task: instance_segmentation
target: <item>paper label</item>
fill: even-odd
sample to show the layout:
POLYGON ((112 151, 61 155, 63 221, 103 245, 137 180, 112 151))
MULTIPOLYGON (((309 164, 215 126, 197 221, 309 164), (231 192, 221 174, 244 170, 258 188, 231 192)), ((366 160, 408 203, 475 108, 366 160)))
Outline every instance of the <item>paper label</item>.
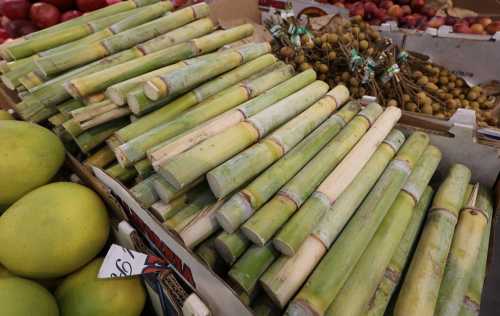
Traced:
POLYGON ((106 278, 127 277, 137 275, 160 272, 172 268, 170 264, 158 257, 144 254, 113 244, 110 248, 99 271, 98 278, 106 278))

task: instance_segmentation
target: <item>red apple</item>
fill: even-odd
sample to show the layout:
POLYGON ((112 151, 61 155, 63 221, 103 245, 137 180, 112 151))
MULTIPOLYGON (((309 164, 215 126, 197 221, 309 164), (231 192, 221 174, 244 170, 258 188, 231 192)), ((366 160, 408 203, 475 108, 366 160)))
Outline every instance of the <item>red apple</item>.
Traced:
POLYGON ((417 18, 413 15, 408 15, 401 18, 400 19, 400 23, 402 27, 404 27, 412 29, 416 27, 417 23, 417 18))
POLYGON ((500 32, 500 21, 493 21, 493 22, 489 24, 486 28, 487 33, 493 35, 497 32, 500 32))
POLYGON ((434 17, 436 15, 437 11, 437 9, 435 7, 427 5, 426 5, 421 9, 421 13, 427 16, 428 17, 434 17))
POLYGON ((380 4, 380 8, 387 10, 393 5, 395 4, 392 1, 388 0, 383 0, 380 4))
POLYGON ((382 21, 386 21, 388 19, 387 10, 380 8, 375 12, 375 18, 380 20, 382 21))
POLYGON ((387 12, 388 15, 395 18, 399 18, 403 16, 403 11, 399 5, 394 5, 390 7, 387 12))
POLYGON ((38 30, 38 29, 31 21, 27 21, 30 23, 26 23, 22 25, 19 29, 20 36, 23 36, 34 32, 38 30))
POLYGON ((464 22, 460 22, 454 25, 453 26, 453 31, 456 33, 461 33, 470 34, 472 33, 471 29, 467 23, 464 22))
POLYGON ((52 26, 60 22, 61 15, 58 9, 53 5, 48 3, 40 2, 37 3, 33 4, 30 10, 30 16, 32 21, 40 28, 46 28, 52 26))
POLYGON ((484 34, 485 31, 483 25, 478 23, 476 23, 470 26, 471 33, 472 32, 474 34, 484 34))
POLYGON ((350 14, 350 16, 359 16, 364 17, 365 14, 365 10, 363 5, 360 1, 360 3, 357 3, 351 6, 349 10, 350 14))
POLYGON ((378 9, 378 8, 376 4, 372 2, 365 2, 364 5, 364 9, 366 13, 371 13, 372 15, 376 15, 375 14, 378 9))
POLYGON ((403 17, 404 16, 412 14, 412 10, 410 6, 408 5, 402 5, 401 8, 403 13, 403 17))
POLYGON ((82 12, 81 12, 77 10, 71 10, 64 12, 61 16, 61 22, 63 22, 77 17, 82 15, 82 12))
POLYGON ((441 16, 433 16, 427 23, 427 27, 434 28, 438 28, 443 25, 445 24, 445 18, 441 16))
MULTIPOLYGON (((106 0, 107 5, 113 5, 113 4, 121 2, 123 0, 106 0)), ((337 3, 334 5, 339 6, 343 3, 337 3)))
POLYGON ((106 6, 107 5, 106 0, 76 0, 77 6, 80 11, 87 12, 96 10, 106 6))
POLYGON ((0 44, 5 42, 8 38, 10 38, 9 34, 8 33, 4 28, 0 28, 0 44))
POLYGON ((10 19, 9 18, 5 16, 1 16, 0 21, 0 26, 3 28, 7 27, 6 26, 10 21, 10 19))
POLYGON ((482 26, 486 28, 491 22, 492 24, 492 19, 488 17, 482 17, 478 18, 477 22, 481 24, 482 26))
POLYGON ((416 10, 419 10, 423 8, 425 4, 425 0, 411 0, 411 7, 416 10))
POLYGON ((31 4, 26 0, 5 0, 3 4, 3 14, 9 18, 9 19, 14 20, 27 19, 29 16, 29 11, 31 4))
POLYGON ((44 0, 42 1, 51 4, 55 6, 60 10, 62 11, 67 10, 73 7, 74 5, 74 0, 44 0))
POLYGON ((5 27, 5 29, 8 33, 11 38, 16 38, 32 32, 36 30, 36 28, 32 21, 24 20, 11 20, 5 27))

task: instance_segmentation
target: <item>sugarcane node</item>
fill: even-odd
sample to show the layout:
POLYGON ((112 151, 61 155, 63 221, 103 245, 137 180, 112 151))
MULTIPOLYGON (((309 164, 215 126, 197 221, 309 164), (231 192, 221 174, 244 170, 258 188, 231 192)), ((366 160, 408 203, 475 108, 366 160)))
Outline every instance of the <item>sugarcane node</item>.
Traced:
POLYGON ((402 188, 401 191, 405 193, 411 198, 413 202, 413 206, 415 206, 418 202, 418 197, 414 196, 417 195, 413 192, 411 192, 411 190, 407 188, 402 188))
POLYGON ((155 77, 145 82, 143 87, 145 95, 150 99, 155 101, 168 94, 169 90, 168 84, 164 79, 159 77, 155 77))
POLYGON ((397 284, 400 279, 401 273, 402 272, 393 269, 392 267, 388 266, 385 271, 384 274, 384 278, 385 278, 391 281, 392 283, 397 284))
POLYGON ((461 212, 468 212, 472 214, 470 215, 476 215, 481 214, 485 218, 488 223, 489 221, 489 216, 487 213, 487 212, 480 208, 474 207, 466 207, 462 209, 461 212))
POLYGON ((75 98, 79 98, 83 97, 83 95, 79 90, 77 84, 76 86, 73 80, 70 81, 63 84, 65 89, 71 96, 75 98))
POLYGON ((457 220, 458 222, 458 215, 446 208, 434 207, 435 208, 431 208, 428 212, 428 217, 435 213, 440 213, 444 214, 449 217, 452 217, 456 223, 457 220))
POLYGON ((480 303, 475 301, 474 300, 474 299, 467 295, 465 295, 463 301, 463 303, 465 306, 466 307, 473 312, 473 315, 479 315, 480 307, 480 303))

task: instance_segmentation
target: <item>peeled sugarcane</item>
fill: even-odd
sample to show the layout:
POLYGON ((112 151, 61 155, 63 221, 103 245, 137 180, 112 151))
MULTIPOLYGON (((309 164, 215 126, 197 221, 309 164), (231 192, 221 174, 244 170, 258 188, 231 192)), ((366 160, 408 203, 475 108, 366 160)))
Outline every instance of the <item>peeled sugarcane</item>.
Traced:
MULTIPOLYGON (((236 106, 249 99, 258 95, 291 77, 293 73, 293 68, 286 66, 268 74, 228 89, 216 97, 207 100, 198 106, 186 112, 175 119, 165 124, 159 126, 137 137, 118 147, 115 151, 118 161, 125 166, 137 161, 146 157, 147 150, 200 124, 236 106)), ((174 187, 180 188, 179 185, 174 187)))
POLYGON ((474 274, 478 272, 475 269, 475 264, 479 255, 482 242, 482 238, 488 227, 492 213, 492 209, 490 200, 489 192, 476 184, 470 199, 466 206, 461 210, 446 265, 444 277, 440 287, 438 300, 435 312, 435 315, 459 315, 466 292, 474 274))
MULTIPOLYGON (((254 29, 252 25, 246 24, 223 31, 213 33, 205 36, 189 40, 192 34, 186 34, 186 38, 181 39, 185 42, 136 58, 131 58, 128 62, 97 72, 71 80, 67 85, 67 89, 70 90, 72 95, 78 95, 83 96, 103 90, 112 85, 117 83, 184 59, 190 58, 210 52, 235 41, 239 40, 252 34, 254 29)), ((117 55, 131 51, 136 52, 140 51, 134 49, 123 51, 117 55)))
POLYGON ((97 151, 84 161, 84 164, 88 166, 94 166, 100 168, 104 168, 115 160, 115 157, 113 151, 107 146, 103 146, 102 148, 97 151))
POLYGON ((215 199, 208 188, 204 188, 204 190, 201 190, 195 198, 185 207, 172 217, 164 222, 163 225, 168 228, 173 230, 179 233, 195 218, 206 209, 212 207, 215 202, 215 199))
POLYGON ((229 234, 225 232, 221 232, 216 238, 214 242, 214 246, 225 262, 230 265, 233 265, 236 261, 245 251, 250 245, 250 241, 239 232, 229 234))
POLYGON ((160 175, 155 174, 151 176, 138 183, 130 189, 132 195, 139 203, 143 208, 149 208, 153 204, 159 200, 158 194, 156 192, 153 186, 154 182, 160 175))
POLYGON ((123 117, 118 119, 111 121, 84 131, 75 138, 73 139, 83 153, 88 153, 101 144, 116 131, 129 123, 128 117, 123 117))
POLYGON ((202 243, 196 248, 195 253, 201 260, 207 266, 212 270, 219 274, 222 274, 226 267, 225 263, 215 249, 214 242, 215 236, 206 240, 202 243))
POLYGON ((158 175, 159 176, 155 178, 154 185, 155 190, 160 198, 164 203, 169 203, 174 199, 187 192, 196 186, 204 180, 201 178, 194 182, 190 185, 180 190, 176 189, 165 181, 162 177, 158 175))
MULTIPOLYGON (((356 145, 319 188, 303 205, 305 199, 311 193, 310 188, 298 194, 294 192, 304 186, 308 186, 308 176, 297 177, 295 184, 289 183, 279 192, 277 196, 263 207, 243 225, 242 230, 249 239, 256 243, 267 242, 286 222, 298 208, 299 212, 292 218, 289 228, 283 227, 284 231, 291 228, 296 224, 302 225, 309 221, 309 226, 314 222, 302 217, 307 213, 309 217, 320 218, 344 189, 361 169, 400 117, 400 111, 394 108, 389 108, 377 119, 381 109, 373 104, 374 111, 370 112, 370 106, 361 112, 355 120, 360 122, 351 122, 331 143, 327 145, 330 149, 330 153, 321 153, 312 160, 317 160, 319 164, 324 165, 319 155, 332 156, 335 152, 334 147, 339 147, 339 142, 345 142, 344 151, 349 148, 348 142, 356 145), (322 187, 330 188, 327 183, 335 182, 335 188, 339 190, 332 194, 322 187), (347 176, 335 177, 341 170, 346 170, 347 176), (361 132, 372 125, 364 137, 361 132), (356 124, 362 128, 356 131, 356 124), (345 137, 352 133, 353 138, 345 137), (359 137, 363 137, 358 143, 359 137), (291 200, 288 195, 293 196, 291 200), (296 205, 294 201, 299 201, 296 205), (275 206, 277 202, 279 206, 275 206)), ((300 245, 310 232, 305 224, 302 231, 292 244, 300 245)), ((282 244, 287 255, 291 255, 295 250, 282 244)), ((277 245, 281 244, 281 239, 276 238, 277 245)), ((343 155, 342 150, 336 154, 343 155)), ((304 169, 301 173, 308 173, 304 169)))
POLYGON ((411 256, 411 251, 414 245, 428 209, 432 200, 433 192, 432 188, 428 186, 424 191, 420 200, 413 212, 412 216, 401 241, 384 273, 383 277, 379 284, 377 289, 373 296, 365 307, 365 316, 383 316, 391 298, 399 283, 404 269, 411 256))
POLYGON ((441 153, 435 146, 428 146, 412 172, 406 183, 384 218, 378 229, 338 294, 327 310, 326 315, 364 315, 364 309, 375 292, 380 281, 383 277, 384 273, 402 238, 410 221, 414 210, 437 167, 441 159, 441 153))
POLYGON ((484 232, 482 238, 481 247, 475 262, 474 269, 475 272, 470 281, 462 303, 462 307, 459 316, 474 316, 478 315, 480 310, 481 296, 485 278, 489 247, 490 236, 492 224, 493 202, 489 191, 485 188, 481 186, 479 199, 480 207, 488 214, 490 214, 490 219, 484 232), (483 196, 482 190, 486 191, 483 196))
POLYGON ((250 294, 255 291, 258 279, 267 269, 278 256, 279 255, 272 245, 270 243, 261 247, 253 245, 237 260, 228 273, 229 278, 241 289, 246 293, 250 294))
POLYGON ((472 173, 465 165, 455 164, 450 168, 448 176, 439 188, 434 198, 424 229, 398 297, 393 315, 433 315, 438 299, 439 290, 444 274, 445 267, 460 209, 464 203, 465 193, 472 173))
POLYGON ((346 281, 355 264, 361 256, 396 197, 406 181, 411 171, 429 143, 429 138, 427 134, 415 131, 402 147, 392 162, 391 162, 341 234, 322 260, 298 294, 290 304, 287 310, 288 315, 323 315, 346 281))
MULTIPOLYGON (((148 151, 148 157, 152 162, 154 166, 157 170, 159 165, 165 162, 170 158, 187 150, 207 139, 226 130, 227 129, 242 122, 247 118, 251 116, 301 88, 315 80, 316 74, 312 69, 301 73, 281 83, 257 97, 252 99, 233 109, 226 112, 187 132, 174 139, 170 140, 155 147, 148 151)), ((267 67, 262 70, 277 68, 281 67, 281 62, 277 62, 267 67)))
POLYGON ((159 220, 164 221, 170 218, 187 205, 188 199, 187 194, 183 194, 173 200, 169 203, 165 203, 162 201, 158 201, 153 204, 150 208, 152 212, 159 220))
POLYGON ((119 165, 117 163, 106 169, 105 170, 106 173, 113 178, 123 183, 126 183, 134 178, 137 174, 136 170, 132 168, 124 168, 119 165))
POLYGON ((292 118, 315 102, 326 93, 328 86, 323 82, 317 81, 312 83, 295 93, 283 99, 253 116, 251 119, 256 117, 269 124, 267 131, 261 130, 261 134, 254 124, 247 120, 234 126, 222 133, 218 134, 195 146, 189 150, 158 166, 158 172, 162 174, 170 183, 176 187, 181 187, 189 183, 195 178, 201 176, 212 168, 241 151, 256 141, 274 127, 278 126, 292 118), (193 168, 190 171, 185 169, 187 163, 193 168))
POLYGON ((136 20, 145 23, 123 31, 97 42, 90 43, 85 47, 79 47, 67 50, 44 57, 35 60, 36 67, 36 71, 44 77, 52 76, 72 68, 90 63, 91 62, 133 47, 133 46, 184 25, 200 17, 204 17, 208 15, 208 6, 204 3, 195 5, 160 17, 159 16, 172 9, 172 5, 168 2, 160 2, 149 7, 140 9, 136 14, 130 16, 125 20, 136 20))
POLYGON ((224 202, 224 200, 219 200, 214 204, 209 207, 205 208, 202 212, 198 213, 187 225, 178 232, 180 237, 184 243, 185 246, 192 249, 202 242, 218 230, 219 226, 215 218, 215 214, 216 212, 224 202))

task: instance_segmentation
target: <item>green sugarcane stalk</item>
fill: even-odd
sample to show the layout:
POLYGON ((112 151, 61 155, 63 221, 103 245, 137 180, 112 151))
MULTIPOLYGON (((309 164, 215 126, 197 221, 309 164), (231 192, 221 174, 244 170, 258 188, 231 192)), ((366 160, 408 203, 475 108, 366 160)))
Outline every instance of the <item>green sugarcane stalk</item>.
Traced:
POLYGON ((134 167, 140 176, 144 178, 149 177, 154 171, 150 162, 146 159, 144 159, 134 164, 134 167))
POLYGON ((384 273, 384 275, 377 288, 376 292, 365 307, 365 315, 370 316, 382 316, 386 310, 390 300, 393 295, 400 280, 404 269, 411 256, 411 250, 413 249, 422 226, 428 209, 432 201, 433 191, 431 187, 427 186, 419 202, 413 212, 412 216, 401 241, 384 273))
POLYGON ((100 168, 104 168, 110 164, 115 160, 115 157, 113 151, 107 146, 103 146, 84 161, 84 164, 88 166, 94 166, 100 168))
POLYGON ((28 92, 33 89, 37 86, 41 85, 44 81, 45 80, 41 78, 33 72, 29 72, 18 79, 21 86, 25 88, 28 92))
POLYGON ((67 133, 73 138, 75 139, 84 132, 83 131, 83 130, 77 121, 73 119, 70 119, 68 120, 62 124, 62 126, 67 133))
POLYGON ((344 284, 353 268, 376 231, 393 202, 406 181, 411 171, 429 143, 429 138, 427 134, 416 131, 406 142, 377 182, 343 232, 321 261, 304 286, 288 307, 287 311, 288 315, 323 315, 344 284))
POLYGON ((475 273, 473 275, 468 286, 466 293, 463 299, 462 307, 460 312, 460 316, 474 316, 478 315, 480 310, 481 296, 486 275, 486 271, 489 247, 491 229, 492 225, 493 203, 491 193, 489 190, 482 186, 481 185, 479 199, 479 207, 486 211, 490 215, 490 219, 487 225, 485 232, 483 233, 480 251, 476 260, 474 268, 475 273))
POLYGON ((231 280, 239 286, 245 293, 250 294, 255 291, 258 279, 267 269, 278 256, 278 254, 271 244, 267 244, 267 245, 260 247, 254 245, 249 248, 236 262, 229 271, 228 275, 231 280))
POLYGON ((113 178, 123 183, 126 183, 132 180, 137 174, 137 172, 132 168, 124 168, 122 167, 117 163, 106 169, 105 170, 106 173, 113 178))
MULTIPOLYGON (((125 166, 138 160, 146 157, 147 150, 200 124, 238 105, 247 100, 260 94, 292 76, 293 68, 284 67, 258 78, 233 87, 228 89, 217 97, 211 98, 201 104, 193 109, 186 112, 175 119, 165 124, 159 126, 117 148, 115 153, 119 162, 125 166)), ((173 186, 180 188, 181 186, 173 186)))
POLYGON ((379 104, 372 103, 353 118, 341 132, 291 180, 278 193, 286 202, 281 209, 276 210, 277 215, 282 217, 281 222, 285 224, 273 239, 274 246, 284 255, 293 256, 329 207, 331 202, 321 194, 315 194, 309 198, 316 188, 341 161, 364 135, 383 110, 379 104), (293 215, 287 223, 286 220, 293 215))
POLYGON ((99 71, 70 81, 68 88, 75 95, 86 95, 104 90, 108 87, 119 82, 138 76, 145 73, 170 64, 210 52, 235 41, 239 40, 252 34, 254 30, 253 25, 245 24, 240 26, 223 31, 217 32, 198 38, 187 41, 153 53, 134 59, 122 64, 118 67, 109 67, 104 71, 99 71))
POLYGON ((489 191, 480 188, 479 184, 476 185, 468 203, 461 211, 455 231, 449 255, 447 260, 444 277, 440 287, 438 301, 435 312, 436 315, 459 315, 461 310, 463 301, 468 288, 473 276, 477 272, 474 268, 479 255, 483 236, 486 231, 492 215, 492 209, 489 200, 489 191))
POLYGON ((159 220, 164 221, 170 218, 179 212, 183 208, 187 205, 188 199, 187 194, 183 194, 173 200, 169 203, 165 203, 162 201, 158 201, 154 203, 151 207, 152 212, 159 220))
POLYGON ((434 198, 424 229, 397 300, 395 308, 395 315, 430 315, 434 313, 438 298, 439 290, 444 274, 445 265, 451 245, 453 235, 457 221, 459 212, 464 203, 465 195, 471 175, 470 171, 465 165, 455 164, 450 168, 448 176, 439 188, 434 198))
POLYGON ((113 121, 108 122, 85 131, 79 135, 74 139, 81 151, 88 154, 91 150, 95 148, 101 144, 110 136, 116 131, 129 123, 128 117, 124 117, 113 121))
MULTIPOLYGON (((125 128, 117 132, 118 137, 124 141, 130 140, 146 132, 151 129, 169 121, 183 111, 213 96, 234 84, 251 76, 259 72, 276 61, 276 57, 266 54, 227 73, 213 80, 206 83, 186 94, 173 101, 162 108, 142 118, 125 128)), ((282 83, 269 91, 258 97, 249 101, 260 99, 267 95, 274 89, 279 87, 282 83)))
POLYGON ((441 159, 441 152, 435 146, 428 146, 413 170, 409 178, 384 218, 378 229, 338 294, 327 310, 326 315, 364 315, 364 309, 374 294, 380 281, 383 277, 384 273, 402 238, 411 219, 414 210, 437 167, 441 159))
POLYGON ((187 192, 202 182, 203 179, 201 178, 196 181, 191 185, 179 190, 173 187, 160 176, 155 178, 154 187, 161 200, 165 203, 168 203, 179 196, 187 192))
MULTIPOLYGON (((160 178, 160 175, 154 174, 149 177, 138 183, 129 190, 132 195, 141 206, 146 209, 152 205, 160 199, 154 188, 154 184, 156 179, 160 178)), ((131 168, 135 173, 135 169, 131 168)))
MULTIPOLYGON (((397 130, 392 130, 382 143, 378 147, 370 158, 344 191, 340 191, 340 195, 337 199, 331 187, 324 188, 324 184, 330 182, 332 173, 317 190, 327 196, 330 201, 334 200, 334 203, 324 216, 311 235, 307 238, 293 257, 282 256, 272 265, 261 279, 261 284, 268 295, 279 307, 284 307, 313 270, 327 251, 348 220, 369 192, 405 140, 404 134, 397 130)), ((348 162, 348 156, 343 160, 348 162)), ((337 182, 334 187, 338 186, 337 182)))
POLYGON ((245 251, 249 247, 251 243, 244 235, 239 232, 234 233, 230 234, 225 232, 221 232, 216 238, 214 242, 214 245, 217 251, 223 259, 228 265, 232 266, 236 261, 245 251))
MULTIPOLYGON (((171 184, 177 187, 181 187, 191 182, 193 178, 200 176, 219 164, 257 141, 259 137, 265 136, 265 133, 259 133, 258 129, 250 121, 245 121, 221 133, 214 136, 185 152, 168 161, 164 164, 160 164, 158 170, 171 184), (192 166, 191 170, 185 170, 186 163, 192 166)), ((280 125, 304 110, 326 93, 328 86, 322 82, 317 81, 310 84, 301 90, 283 99, 257 114, 264 120, 270 121, 270 117, 276 118, 272 122, 275 127, 280 125), (263 112, 268 114, 261 115, 263 112), (270 115, 276 113, 276 115, 270 115)), ((251 84, 262 84, 259 79, 258 81, 251 84)))
POLYGON ((206 208, 211 206, 215 201, 215 199, 208 188, 199 193, 194 200, 172 217, 163 223, 164 226, 177 232, 178 234, 184 228, 200 213, 206 208))

